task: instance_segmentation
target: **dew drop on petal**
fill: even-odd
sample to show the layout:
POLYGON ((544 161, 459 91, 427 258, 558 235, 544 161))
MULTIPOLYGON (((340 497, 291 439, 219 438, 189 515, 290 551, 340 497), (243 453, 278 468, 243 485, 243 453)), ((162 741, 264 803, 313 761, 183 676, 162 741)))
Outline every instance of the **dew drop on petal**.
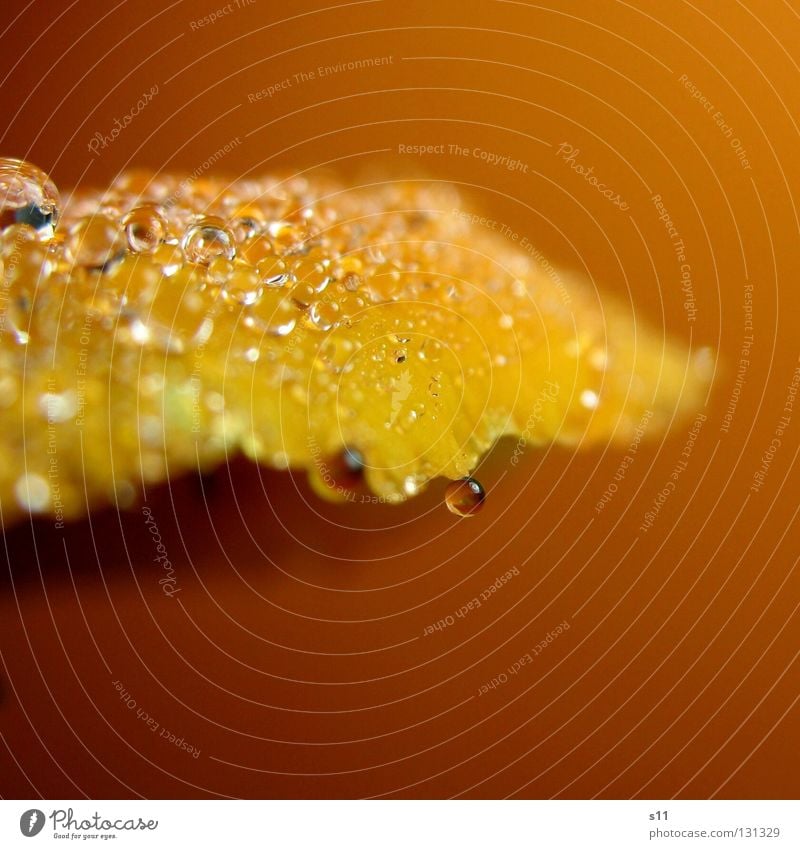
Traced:
POLYGON ((257 263, 256 269, 263 284, 271 288, 281 288, 289 279, 286 263, 276 256, 268 256, 257 263))
POLYGON ((318 330, 325 331, 331 330, 335 325, 339 316, 339 306, 336 302, 316 301, 311 306, 308 313, 309 321, 312 327, 318 330))
POLYGON ((262 294, 262 286, 257 273, 254 269, 243 268, 235 270, 226 283, 222 291, 223 298, 226 302, 242 306, 250 306, 258 302, 262 294))
POLYGON ((230 230, 238 244, 242 244, 256 238, 261 232, 263 225, 257 218, 247 215, 241 215, 232 219, 229 224, 230 230))
POLYGON ((359 492, 364 485, 364 472, 366 465, 363 455, 355 448, 347 447, 329 461, 330 472, 333 486, 342 492, 359 492))
POLYGON ((223 256, 218 256, 208 264, 207 275, 208 281, 217 286, 224 286, 234 274, 234 264, 223 256))
POLYGON ((709 347, 702 347, 697 352, 693 359, 693 364, 695 373, 702 381, 710 381, 713 376, 716 363, 713 350, 709 347))
POLYGON ((78 221, 68 232, 63 247, 65 258, 73 264, 95 270, 107 270, 126 255, 126 241, 114 218, 108 215, 100 214, 86 217, 78 221))
POLYGON ((33 164, 15 158, 0 158, 0 230, 14 223, 27 224, 43 235, 52 235, 56 223, 60 212, 60 200, 57 188, 47 174, 33 164))
POLYGON ((298 226, 286 221, 275 221, 270 223, 268 230, 270 236, 276 249, 282 254, 292 253, 298 251, 302 246, 305 235, 303 230, 298 226))
POLYGON ((362 282, 361 277, 354 273, 348 273, 343 279, 343 284, 346 290, 350 292, 356 292, 359 288, 362 282))
POLYGON ((425 340, 419 352, 420 358, 434 363, 440 361, 444 352, 444 347, 438 340, 431 338, 425 340))
POLYGON ((181 244, 184 253, 188 261, 204 265, 208 265, 215 258, 221 256, 231 261, 235 256, 236 252, 233 235, 220 218, 210 216, 201 219, 188 227, 184 234, 181 244))
POLYGON ((599 396, 593 390, 587 389, 582 391, 580 397, 580 401, 583 407, 593 410, 597 408, 599 401, 599 396))
POLYGON ((122 222, 130 251, 137 253, 153 253, 158 247, 166 236, 167 230, 166 220, 158 208, 154 205, 143 205, 132 210, 123 217, 122 222))
POLYGON ((180 270, 183 264, 183 253, 177 244, 164 243, 158 246, 153 255, 153 260, 159 268, 161 273, 165 277, 172 277, 180 270))

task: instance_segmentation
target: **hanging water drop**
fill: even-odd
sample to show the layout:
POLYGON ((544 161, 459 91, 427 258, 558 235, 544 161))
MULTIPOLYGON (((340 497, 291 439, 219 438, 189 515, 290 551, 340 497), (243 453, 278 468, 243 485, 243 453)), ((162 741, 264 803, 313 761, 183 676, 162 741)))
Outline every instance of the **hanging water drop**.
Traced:
POLYGON ((357 493, 364 487, 364 474, 366 463, 362 454, 355 448, 345 447, 339 454, 330 461, 330 468, 334 486, 342 493, 357 493))

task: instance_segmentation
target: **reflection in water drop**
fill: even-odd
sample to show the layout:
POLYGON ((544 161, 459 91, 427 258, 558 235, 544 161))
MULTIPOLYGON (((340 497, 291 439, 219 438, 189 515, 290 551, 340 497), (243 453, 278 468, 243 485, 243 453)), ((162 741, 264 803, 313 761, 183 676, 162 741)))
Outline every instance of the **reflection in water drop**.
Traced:
POLYGON ((96 270, 108 270, 125 256, 126 246, 124 236, 119 228, 115 219, 108 215, 94 215, 82 219, 70 228, 63 246, 65 258, 73 264, 96 270))

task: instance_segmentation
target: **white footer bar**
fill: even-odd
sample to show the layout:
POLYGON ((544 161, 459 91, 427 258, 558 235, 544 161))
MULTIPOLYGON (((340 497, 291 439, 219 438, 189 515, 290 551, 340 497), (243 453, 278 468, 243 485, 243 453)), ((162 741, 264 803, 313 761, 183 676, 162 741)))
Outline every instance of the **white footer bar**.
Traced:
POLYGON ((540 847, 638 849, 642 847, 800 847, 800 803, 783 801, 237 801, 4 801, 0 801, 0 847, 19 846, 82 844, 155 847, 203 846, 242 847, 316 847, 387 849, 498 847, 505 849, 540 847))

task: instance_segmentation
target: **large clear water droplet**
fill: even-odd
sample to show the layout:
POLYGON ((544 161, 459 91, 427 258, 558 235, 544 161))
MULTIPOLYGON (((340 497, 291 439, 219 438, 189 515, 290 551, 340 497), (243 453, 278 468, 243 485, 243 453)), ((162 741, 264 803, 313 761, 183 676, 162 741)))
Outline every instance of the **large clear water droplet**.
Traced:
POLYGON ((60 200, 57 188, 48 175, 36 166, 23 160, 2 157, 0 161, 0 231, 15 223, 25 224, 35 229, 40 235, 49 236, 53 233, 60 210, 60 200))

